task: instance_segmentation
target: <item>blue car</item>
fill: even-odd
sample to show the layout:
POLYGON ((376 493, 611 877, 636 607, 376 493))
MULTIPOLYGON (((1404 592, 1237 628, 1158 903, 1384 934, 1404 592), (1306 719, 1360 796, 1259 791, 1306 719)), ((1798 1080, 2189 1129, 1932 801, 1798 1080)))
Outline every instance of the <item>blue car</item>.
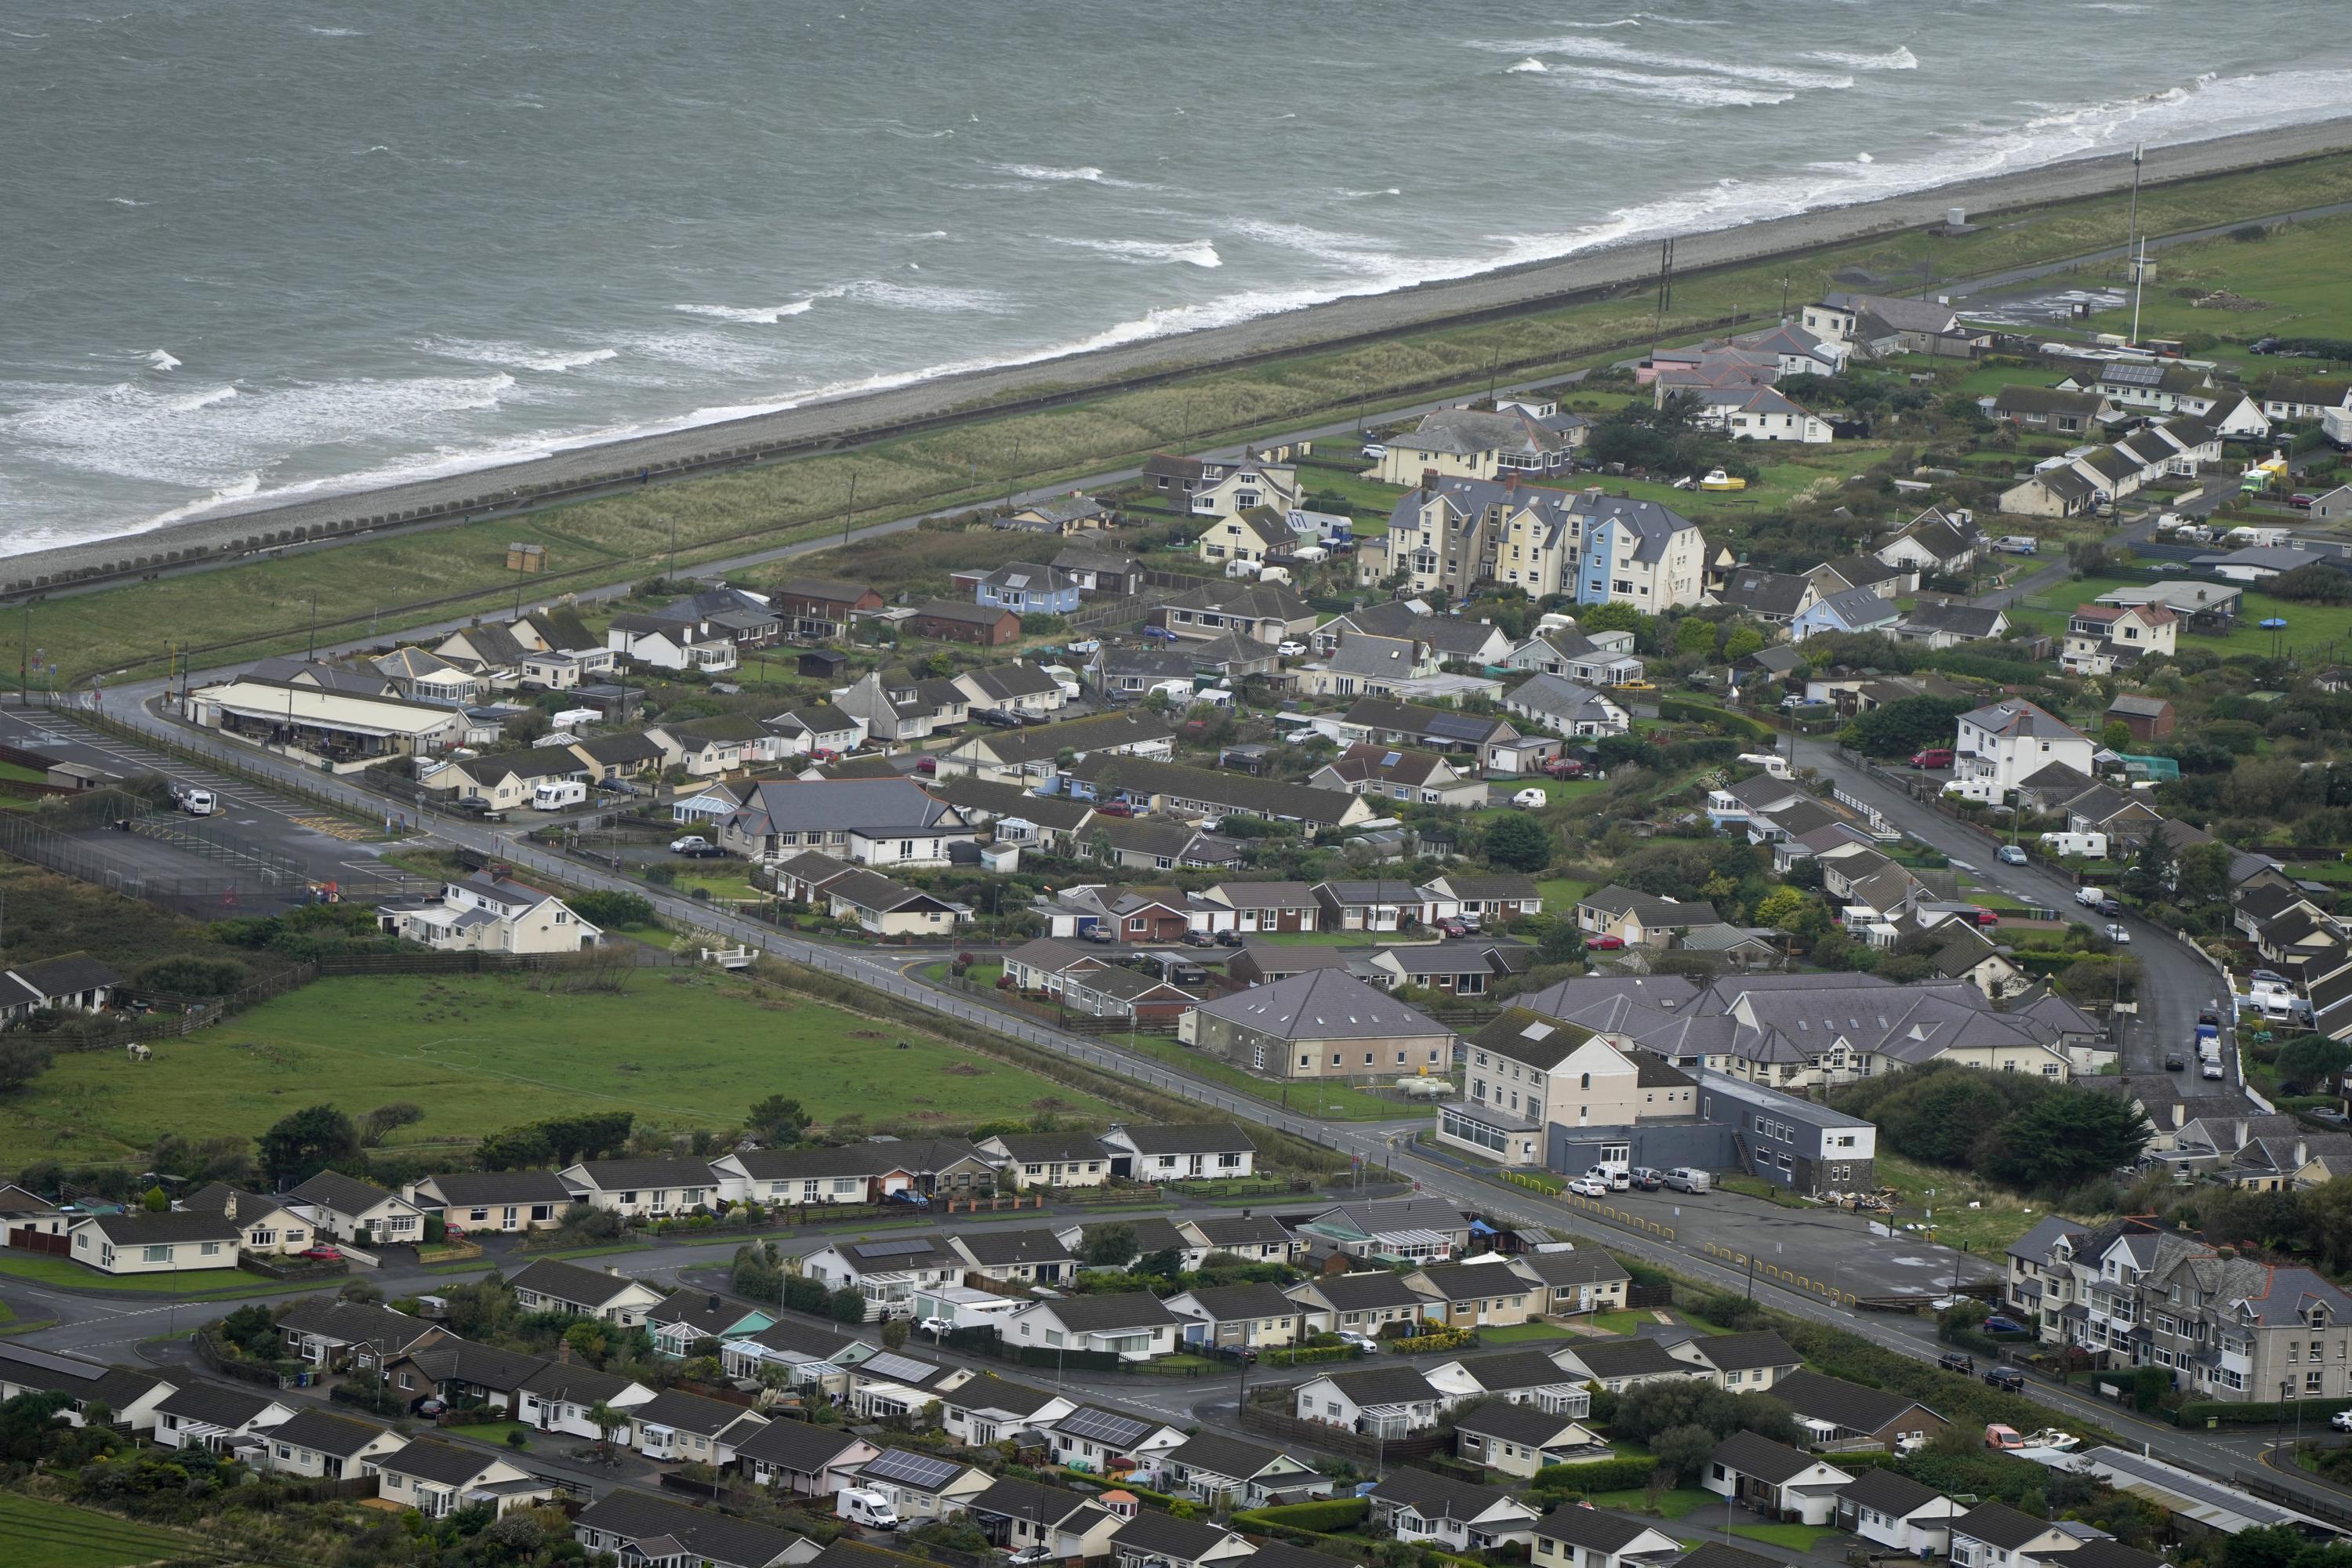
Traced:
POLYGON ((1994 1333, 2024 1333, 2030 1331, 2027 1325, 2007 1317, 1996 1315, 1985 1319, 1984 1327, 1987 1331, 1994 1333))

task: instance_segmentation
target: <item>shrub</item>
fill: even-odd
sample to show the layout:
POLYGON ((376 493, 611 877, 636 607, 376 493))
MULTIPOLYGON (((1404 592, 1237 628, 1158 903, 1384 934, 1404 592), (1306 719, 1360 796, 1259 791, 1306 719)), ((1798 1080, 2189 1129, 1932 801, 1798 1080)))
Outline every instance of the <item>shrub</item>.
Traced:
POLYGON ((136 990, 189 996, 221 996, 236 992, 247 984, 250 973, 243 963, 228 959, 208 960, 189 954, 159 960, 134 972, 131 984, 136 990))
POLYGON ((1544 1467, 1528 1484, 1541 1492, 1608 1492, 1637 1489, 1645 1487, 1656 1465, 1651 1458, 1620 1458, 1580 1464, 1544 1467))
POLYGON ((1322 1500, 1244 1511, 1234 1516, 1235 1524, 1247 1528, 1286 1528, 1324 1533, 1339 1533, 1360 1524, 1370 1515, 1370 1499, 1350 1497, 1322 1500))

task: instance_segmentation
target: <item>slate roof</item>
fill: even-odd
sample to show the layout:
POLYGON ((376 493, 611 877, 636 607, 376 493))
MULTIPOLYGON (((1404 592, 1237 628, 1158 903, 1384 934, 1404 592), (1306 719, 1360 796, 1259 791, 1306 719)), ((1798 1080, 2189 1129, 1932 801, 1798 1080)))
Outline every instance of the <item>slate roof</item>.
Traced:
POLYGON ((210 1241, 235 1244, 240 1237, 240 1228, 222 1212, 159 1212, 133 1210, 123 1213, 91 1216, 88 1221, 120 1249, 135 1246, 210 1241))
POLYGON ((1164 1559, 1171 1563, 1190 1563, 1216 1549, 1234 1537, 1234 1532, 1219 1525, 1194 1520, 1183 1520, 1152 1510, 1143 1510, 1126 1522, 1110 1537, 1115 1553, 1144 1560, 1164 1559))
POLYGON ((454 1173, 426 1177, 441 1194, 447 1207, 454 1208, 550 1203, 562 1208, 572 1201, 570 1190, 551 1170, 454 1173))
POLYGON ((1425 1519, 1451 1519, 1466 1521, 1476 1519, 1502 1502, 1512 1500, 1505 1489, 1403 1465, 1391 1470, 1376 1484, 1370 1494, 1375 1500, 1404 1504, 1425 1519))
POLYGON ((1765 1437, 1751 1431, 1742 1430, 1728 1436, 1713 1450, 1713 1462, 1774 1485, 1786 1483, 1817 1464, 1825 1462, 1819 1457, 1765 1437))
POLYGON ((862 1439, 844 1427, 826 1427, 806 1421, 782 1419, 772 1421, 734 1446, 739 1457, 761 1461, 773 1467, 803 1474, 816 1474, 862 1439))
POLYGON ((597 1499, 574 1517, 577 1525, 638 1542, 666 1536, 685 1548, 692 1559, 731 1568, 763 1568, 805 1539, 794 1533, 646 1492, 618 1487, 597 1499))
POLYGON ((992 1373, 983 1373, 955 1389, 938 1395, 946 1405, 963 1410, 995 1410, 1021 1419, 1030 1416, 1061 1396, 1050 1391, 1010 1382, 992 1373))
MULTIPOLYGON (((1557 1508, 1536 1525, 1534 1533, 1603 1554, 1614 1554, 1651 1530, 1659 1530, 1665 1521, 1643 1521, 1578 1504, 1569 1504, 1557 1508)), ((1486 1432, 1484 1426, 1473 1429, 1467 1418, 1457 1425, 1464 1428, 1486 1432)), ((1512 1406, 1506 1408, 1517 1410, 1527 1407, 1512 1406)))
POLYGON ((1547 1286, 1557 1288, 1631 1280, 1628 1271, 1605 1253, 1595 1249, 1580 1249, 1575 1251, 1527 1253, 1516 1259, 1517 1265, 1531 1272, 1547 1286))
POLYGON ((1774 1331, 1760 1331, 1720 1335, 1701 1335, 1690 1343, 1717 1371, 1748 1370, 1801 1366, 1803 1358, 1774 1331))
POLYGON ((268 1431, 272 1441, 346 1459, 390 1431, 379 1424, 320 1409, 304 1409, 268 1431))
POLYGON ((1409 1366, 1392 1364, 1335 1372, 1327 1374, 1335 1386, 1359 1406, 1440 1402, 1441 1396, 1420 1371, 1409 1366))
POLYGON ((1281 1450, 1210 1432, 1202 1432, 1161 1456, 1161 1463, 1175 1463, 1225 1478, 1247 1480, 1283 1458, 1281 1450))
POLYGON ((2015 1551, 2053 1528, 2052 1521, 2032 1516, 2000 1501, 1982 1503, 1952 1523, 1954 1536, 1965 1536, 2005 1551, 2015 1551))
POLYGON ((1656 1340, 1629 1337, 1614 1339, 1573 1341, 1559 1348, 1555 1353, 1570 1353, 1598 1379, 1654 1375, 1663 1373, 1691 1374, 1702 1370, 1674 1357, 1656 1340))
POLYGON ((225 1428, 239 1427, 267 1411, 276 1401, 253 1390, 198 1382, 180 1386, 155 1406, 158 1413, 225 1428))
POLYGON ((1302 1309, 1273 1283, 1257 1283, 1195 1289, 1186 1294, 1216 1322, 1297 1317, 1302 1309))
POLYGON ((1286 1040, 1417 1038, 1452 1034, 1446 1026, 1355 977, 1334 970, 1318 970, 1202 1005, 1198 1013, 1286 1040))
POLYGON ((1255 1152, 1255 1142, 1236 1123, 1222 1122, 1129 1125, 1115 1129, 1143 1155, 1255 1152))
POLYGON ((1336 1310, 1344 1312, 1398 1308, 1420 1308, 1428 1300, 1404 1284, 1402 1276, 1386 1270, 1361 1270, 1338 1275, 1326 1275, 1308 1281, 1336 1310))
POLYGON ((978 1267, 1003 1267, 1046 1262, 1068 1262, 1074 1259, 1073 1250, 1047 1228, 1004 1231, 973 1232, 959 1238, 978 1267))
POLYGON ((1772 1396, 1789 1405, 1800 1416, 1832 1423, 1839 1428, 1860 1433, 1878 1433, 1914 1408, 1927 1408, 1909 1397, 1808 1370, 1802 1370, 1776 1378, 1771 1390, 1772 1396))
POLYGON ((1179 1321, 1158 1298, 1145 1290, 1066 1298, 1037 1304, 1050 1310, 1066 1330, 1079 1334, 1173 1324, 1179 1321))
POLYGON ((636 1280, 555 1259, 540 1259, 530 1264, 507 1280, 511 1288, 592 1308, 598 1308, 636 1285, 636 1280))
POLYGON ((1862 1469, 1853 1481, 1839 1489, 1837 1496, 1859 1506, 1873 1509, 1899 1520, 1942 1498, 1942 1494, 1935 1489, 1885 1467, 1874 1467, 1862 1469))
POLYGON ((379 1468, 450 1487, 465 1486, 499 1460, 497 1456, 439 1440, 418 1437, 395 1451, 373 1461, 379 1468))

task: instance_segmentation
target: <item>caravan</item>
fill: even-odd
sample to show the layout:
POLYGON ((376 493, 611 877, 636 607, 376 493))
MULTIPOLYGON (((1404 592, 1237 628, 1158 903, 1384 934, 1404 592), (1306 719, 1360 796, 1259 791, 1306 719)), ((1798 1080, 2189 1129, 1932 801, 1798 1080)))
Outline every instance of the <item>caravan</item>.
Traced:
POLYGON ((532 809, 540 811, 552 811, 584 803, 587 796, 587 785, 579 780, 563 781, 549 780, 539 784, 533 792, 532 809))

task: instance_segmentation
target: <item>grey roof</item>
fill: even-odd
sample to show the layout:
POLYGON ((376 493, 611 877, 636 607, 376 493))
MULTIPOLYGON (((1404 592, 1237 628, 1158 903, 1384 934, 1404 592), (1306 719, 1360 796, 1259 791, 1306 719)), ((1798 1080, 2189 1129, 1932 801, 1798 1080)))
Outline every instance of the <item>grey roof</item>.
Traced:
POLYGON ((369 1343, 388 1352, 396 1352, 427 1335, 442 1331, 437 1325, 381 1305, 314 1298, 298 1302, 278 1319, 280 1328, 348 1344, 369 1343))
POLYGON ((572 1201, 570 1190, 551 1170, 528 1170, 509 1172, 476 1172, 439 1174, 427 1178, 442 1194, 446 1205, 455 1208, 551 1203, 561 1208, 572 1201))
POLYGON ((1228 771, 1176 764, 1134 756, 1097 752, 1081 759, 1066 771, 1069 777, 1106 792, 1139 795, 1165 795, 1188 802, 1197 802, 1222 811, 1293 819, 1315 826, 1337 826, 1343 816, 1361 808, 1358 796, 1228 771), (1097 784, 1108 774, 1108 785, 1097 784))
POLYGON ((1744 1429, 1730 1436, 1717 1447, 1712 1455, 1715 1463, 1774 1484, 1786 1483, 1817 1464, 1827 1462, 1816 1456, 1744 1429))
POLYGON ((1957 603, 1918 604, 1904 620, 1907 625, 1970 638, 1985 638, 1992 636, 2004 614, 2000 609, 1957 603))
POLYGON ((1717 592, 1716 598, 1721 604, 1768 616, 1794 616, 1811 584, 1804 575, 1742 567, 1729 574, 1724 588, 1717 592))
POLYGON ((1330 1382, 1359 1406, 1438 1402, 1442 1397, 1419 1370, 1406 1365, 1388 1364, 1328 1373, 1330 1382))
POLYGON ((1517 1258, 1517 1265, 1532 1272, 1541 1282, 1555 1289, 1590 1284, 1602 1284, 1631 1279, 1629 1272, 1605 1252, 1582 1248, 1572 1251, 1528 1253, 1517 1258))
POLYGON ((1344 724, 1368 726, 1376 730, 1435 737, 1439 740, 1463 743, 1486 744, 1516 733, 1507 719, 1498 716, 1465 713, 1450 710, 1368 697, 1358 700, 1341 719, 1344 724))
POLYGON ((551 1363, 547 1359, 526 1352, 457 1340, 438 1342, 411 1353, 408 1359, 436 1384, 465 1384, 502 1392, 515 1391, 551 1363))
POLYGON ((1539 672, 1507 693, 1506 702, 1533 710, 1538 713, 1573 721, 1603 722, 1610 721, 1609 705, 1601 694, 1559 675, 1539 672))
POLYGON ((399 1449, 374 1461, 380 1468, 451 1487, 466 1485, 500 1459, 487 1451, 462 1447, 445 1441, 421 1437, 412 1440, 399 1449))
POLYGON ((1839 1489, 1838 1497, 1901 1519, 1933 1502, 1941 1500, 1943 1495, 1935 1489, 1884 1466, 1863 1468, 1853 1480, 1839 1489))
POLYGON ((613 1191, 677 1187, 709 1187, 716 1183, 707 1161, 682 1158, 675 1159, 627 1159, 581 1161, 577 1167, 584 1173, 590 1184, 599 1191, 613 1191))
POLYGON ((1428 1300, 1406 1285, 1400 1275, 1385 1270, 1360 1270, 1340 1275, 1327 1275, 1307 1281, 1338 1311, 1357 1311, 1394 1308, 1420 1308, 1428 1300))
MULTIPOLYGON (((1616 1553, 1647 1531, 1663 1530, 1665 1521, 1639 1520, 1579 1504, 1568 1504, 1553 1510, 1535 1528, 1535 1533, 1604 1554, 1616 1553)), ((1465 1417, 1458 1426, 1484 1433, 1491 1429, 1484 1426, 1473 1426, 1471 1418, 1465 1417)), ((1505 1405, 1504 1411, 1524 1410, 1528 1407, 1505 1405)), ((1549 1422, 1559 1418, 1542 1417, 1549 1422)))
POLYGON ((2014 1551, 2053 1528, 2053 1523, 1996 1500, 1981 1504, 1953 1522, 1954 1534, 1982 1542, 2006 1551, 2014 1551))
MULTIPOLYGON (((1454 1364, 1487 1393, 1501 1394, 1567 1384, 1577 1379, 1539 1350, 1501 1352, 1462 1359, 1454 1364)), ((1508 1273, 1507 1269, 1488 1265, 1492 1273, 1508 1273)), ((1528 1289, 1524 1281, 1514 1280, 1519 1289, 1528 1289)))
POLYGON ((254 1390, 193 1381, 177 1388, 155 1406, 158 1413, 225 1428, 241 1426, 268 1410, 277 1401, 254 1390))
POLYGON ((664 1389, 649 1402, 632 1406, 627 1413, 639 1425, 655 1425, 709 1436, 717 1435, 743 1418, 761 1419, 748 1407, 676 1389, 664 1389))
POLYGON ((1294 1240, 1282 1222, 1271 1215, 1238 1214, 1188 1216, 1188 1220, 1212 1249, 1227 1249, 1246 1246, 1286 1245, 1294 1240))
POLYGON ((635 1279, 554 1259, 541 1259, 530 1264, 509 1279, 509 1287, 593 1309, 603 1305, 638 1284, 635 1279))
POLYGON ((1693 1374, 1702 1370, 1673 1356, 1656 1340, 1629 1337, 1600 1340, 1577 1340, 1559 1346, 1555 1353, 1570 1354, 1597 1378, 1604 1379, 1666 1373, 1693 1374))
POLYGON ((1130 1125, 1117 1129, 1141 1154, 1211 1153, 1255 1151, 1255 1142, 1236 1124, 1228 1121, 1193 1123, 1130 1125))
POLYGON ((1179 1321, 1158 1298, 1145 1290, 1066 1298, 1036 1304, 1050 1310, 1067 1331, 1083 1333, 1173 1324, 1179 1321))
POLYGON ((1161 1463, 1174 1463, 1229 1479, 1246 1479, 1257 1475, 1285 1458, 1281 1450, 1213 1433, 1202 1432, 1161 1455, 1161 1463))
POLYGON ((942 1403, 955 1409, 1000 1411, 1015 1417, 1028 1417, 1061 1396, 1053 1392, 1007 1381, 992 1373, 984 1373, 952 1390, 939 1394, 942 1403))
POLYGON ((636 1542, 666 1537, 678 1543, 694 1561, 728 1568, 766 1568, 805 1540, 796 1533, 645 1492, 616 1487, 575 1515, 575 1524, 636 1542))
POLYGON ((1404 1465, 1392 1469, 1375 1485, 1370 1495, 1376 1500, 1407 1505, 1423 1517, 1472 1521, 1512 1498, 1505 1489, 1404 1465))
POLYGON ((1547 1072, 1557 1067, 1562 1059, 1595 1037, 1590 1028, 1551 1018, 1525 1006, 1507 1006, 1469 1040, 1472 1050, 1484 1051, 1547 1072))
POLYGON ((1049 1228, 975 1232, 958 1238, 979 1267, 1000 1267, 1048 1262, 1066 1262, 1074 1259, 1074 1252, 1049 1228))
POLYGON ((551 1362, 532 1373, 519 1385, 520 1389, 544 1397, 584 1405, 609 1403, 635 1385, 635 1380, 574 1362, 551 1362))
POLYGON ((1892 600, 1881 596, 1870 586, 1849 587, 1826 596, 1805 614, 1811 616, 1826 612, 1848 627, 1866 627, 1886 624, 1900 618, 1902 613, 1892 600))
POLYGON ((1302 1310, 1276 1285, 1269 1283, 1244 1284, 1222 1287, 1197 1288, 1185 1294, 1215 1321, 1296 1317, 1302 1310))
POLYGON ((1182 1520, 1157 1510, 1144 1510, 1122 1525, 1111 1537, 1115 1552, 1179 1563, 1193 1562, 1234 1538, 1234 1532, 1223 1526, 1194 1520, 1182 1520))
POLYGON ((1909 1410, 1928 1408, 1912 1398, 1808 1370, 1802 1370, 1775 1378, 1771 1396, 1788 1405, 1799 1416, 1832 1423, 1836 1427, 1859 1433, 1877 1433, 1906 1415, 1909 1410))
POLYGON ((1339 971, 1319 970, 1202 1005, 1201 1014, 1287 1040, 1418 1038, 1451 1035, 1449 1028, 1374 987, 1339 971))
POLYGON ((88 1221, 118 1247, 144 1245, 210 1241, 234 1243, 240 1237, 239 1228, 222 1213, 158 1212, 132 1210, 116 1214, 93 1216, 88 1221))
POLYGON ((904 779, 845 779, 821 781, 759 784, 744 805, 726 820, 756 836, 770 831, 856 831, 879 834, 953 827, 953 808, 931 797, 912 781, 904 779))
POLYGON ((862 1439, 845 1428, 822 1426, 811 1422, 783 1419, 772 1421, 735 1445, 739 1456, 765 1462, 772 1467, 810 1475, 821 1470, 862 1439))
POLYGON ((935 795, 957 806, 970 816, 1023 819, 1042 827, 1066 833, 1076 829, 1093 809, 1092 803, 1062 795, 1047 796, 1034 795, 1019 784, 983 780, 971 773, 925 786, 935 795))
POLYGON ((321 1409, 301 1409, 288 1420, 268 1429, 271 1441, 348 1458, 391 1430, 379 1424, 321 1409))
POLYGON ((1774 1331, 1759 1331, 1719 1335, 1699 1335, 1688 1342, 1710 1365, 1720 1371, 1800 1367, 1803 1358, 1774 1331))
POLYGON ((1147 713, 1117 712, 1010 731, 992 731, 973 737, 972 742, 982 746, 1001 763, 1008 765, 1054 759, 1065 748, 1085 754, 1100 752, 1110 747, 1145 744, 1172 739, 1173 730, 1156 717, 1147 713))

